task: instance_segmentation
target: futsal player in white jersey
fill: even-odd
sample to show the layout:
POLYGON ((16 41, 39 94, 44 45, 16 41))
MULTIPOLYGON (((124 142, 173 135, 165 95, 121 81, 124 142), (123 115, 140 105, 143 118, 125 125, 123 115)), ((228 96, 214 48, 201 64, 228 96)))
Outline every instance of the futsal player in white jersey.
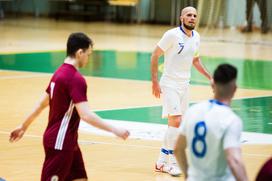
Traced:
POLYGON ((182 173, 177 165, 173 152, 174 145, 178 134, 178 128, 182 119, 182 115, 183 115, 188 106, 188 92, 192 65, 202 74, 210 80, 213 79, 212 78, 201 62, 199 57, 200 35, 194 30, 197 19, 197 12, 195 8, 191 7, 186 7, 181 12, 180 21, 181 19, 181 26, 171 29, 166 32, 158 43, 152 54, 151 59, 152 85, 152 93, 156 98, 160 98, 160 94, 162 93, 163 103, 162 117, 168 118, 168 128, 165 135, 158 159, 155 166, 155 171, 166 172, 173 176, 178 176, 182 173), (159 84, 158 77, 158 58, 164 54, 164 70, 159 84))
POLYGON ((214 91, 214 99, 202 102, 194 105, 189 108, 186 113, 180 127, 180 134, 176 143, 175 150, 175 156, 183 171, 188 181, 246 181, 248 180, 244 165, 241 157, 240 140, 242 125, 241 119, 235 114, 229 106, 236 90, 236 85, 237 69, 229 64, 223 64, 218 66, 214 73, 212 86, 214 91), (188 148, 187 157, 185 155, 185 148, 188 148))

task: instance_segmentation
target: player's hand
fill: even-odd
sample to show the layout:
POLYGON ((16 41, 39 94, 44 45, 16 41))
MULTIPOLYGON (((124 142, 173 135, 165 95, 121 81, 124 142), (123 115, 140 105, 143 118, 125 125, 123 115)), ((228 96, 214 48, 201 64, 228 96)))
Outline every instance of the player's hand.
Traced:
POLYGON ((210 85, 213 85, 214 83, 214 79, 212 78, 208 81, 210 81, 210 85))
POLYGON ((160 86, 158 82, 159 81, 154 81, 156 82, 152 82, 152 93, 156 98, 160 98, 161 90, 160 86))
POLYGON ((123 128, 116 128, 113 133, 117 136, 123 139, 124 140, 126 140, 130 134, 129 131, 123 128))
POLYGON ((215 91, 214 88, 214 79, 212 77, 210 80, 210 85, 214 94, 215 91))
POLYGON ((25 132, 25 129, 21 126, 13 130, 10 134, 9 142, 10 141, 11 142, 15 142, 22 138, 25 132))

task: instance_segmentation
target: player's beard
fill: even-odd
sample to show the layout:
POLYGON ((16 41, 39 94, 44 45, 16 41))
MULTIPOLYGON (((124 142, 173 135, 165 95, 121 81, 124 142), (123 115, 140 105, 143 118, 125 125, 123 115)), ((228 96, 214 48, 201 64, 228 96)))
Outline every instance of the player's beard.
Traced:
POLYGON ((183 25, 186 29, 190 30, 194 30, 195 26, 193 25, 189 26, 191 25, 186 25, 184 22, 183 25))

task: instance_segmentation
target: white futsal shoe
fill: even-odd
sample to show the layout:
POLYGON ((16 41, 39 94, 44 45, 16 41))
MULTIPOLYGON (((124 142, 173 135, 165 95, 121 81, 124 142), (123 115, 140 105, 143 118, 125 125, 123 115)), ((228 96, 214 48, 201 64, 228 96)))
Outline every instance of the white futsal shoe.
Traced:
POLYGON ((156 162, 155 167, 155 171, 157 172, 168 173, 169 169, 168 164, 165 162, 158 162, 160 161, 156 162))
POLYGON ((182 173, 179 167, 175 162, 174 164, 170 164, 168 167, 168 174, 170 174, 170 175, 175 177, 179 177, 182 173))

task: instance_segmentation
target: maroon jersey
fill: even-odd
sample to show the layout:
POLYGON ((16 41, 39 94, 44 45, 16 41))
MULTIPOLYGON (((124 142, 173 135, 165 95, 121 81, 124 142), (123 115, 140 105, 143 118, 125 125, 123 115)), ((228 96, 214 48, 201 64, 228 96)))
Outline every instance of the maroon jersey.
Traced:
POLYGON ((270 160, 267 160, 261 168, 257 176, 256 181, 271 181, 272 179, 272 158, 268 159, 270 160))
POLYGON ((49 95, 50 99, 49 122, 44 134, 43 141, 45 147, 49 148, 53 148, 57 150, 73 150, 77 147, 78 129, 80 118, 73 104, 81 102, 87 101, 87 85, 85 80, 75 67, 69 64, 64 64, 60 66, 54 74, 46 90, 49 95))

